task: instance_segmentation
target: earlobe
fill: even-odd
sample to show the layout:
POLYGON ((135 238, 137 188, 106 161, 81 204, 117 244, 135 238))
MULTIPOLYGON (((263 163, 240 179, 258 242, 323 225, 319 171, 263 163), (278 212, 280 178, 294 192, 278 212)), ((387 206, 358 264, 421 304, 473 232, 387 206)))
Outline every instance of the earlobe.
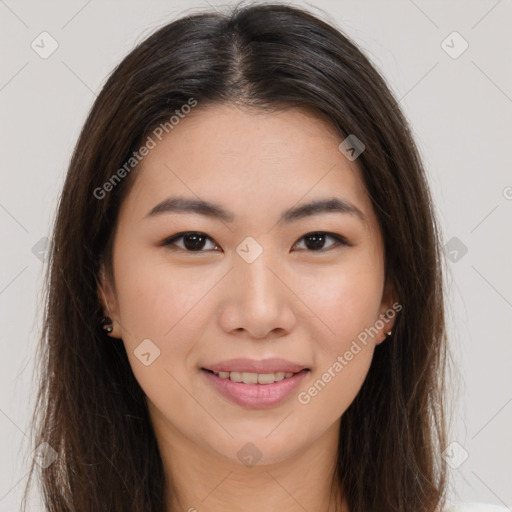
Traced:
POLYGON ((108 277, 103 262, 100 266, 97 290, 98 296, 104 315, 100 323, 101 326, 108 336, 116 338, 121 338, 119 331, 119 324, 117 302, 112 284, 108 277))
POLYGON ((110 317, 104 316, 106 317, 103 317, 100 323, 100 324, 105 332, 108 334, 112 333, 113 331, 113 323, 110 317))
MULTIPOLYGON (((389 317, 382 313, 381 318, 381 325, 382 327, 381 332, 376 342, 377 346, 382 343, 391 339, 393 335, 393 331, 394 319, 389 317)), ((379 321, 376 322, 379 323, 379 321)))
POLYGON ((401 306, 397 300, 394 286, 393 286, 389 280, 386 284, 381 304, 380 315, 380 321, 377 322, 379 325, 380 334, 378 344, 390 339, 393 335, 393 329, 398 311, 401 311, 401 306))

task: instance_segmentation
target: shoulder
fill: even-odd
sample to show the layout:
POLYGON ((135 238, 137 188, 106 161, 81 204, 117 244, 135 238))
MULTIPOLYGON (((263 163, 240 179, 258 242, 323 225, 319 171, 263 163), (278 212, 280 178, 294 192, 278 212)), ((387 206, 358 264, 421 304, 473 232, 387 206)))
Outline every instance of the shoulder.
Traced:
POLYGON ((446 508, 444 512, 509 512, 509 508, 502 506, 480 503, 457 503, 451 505, 446 508))

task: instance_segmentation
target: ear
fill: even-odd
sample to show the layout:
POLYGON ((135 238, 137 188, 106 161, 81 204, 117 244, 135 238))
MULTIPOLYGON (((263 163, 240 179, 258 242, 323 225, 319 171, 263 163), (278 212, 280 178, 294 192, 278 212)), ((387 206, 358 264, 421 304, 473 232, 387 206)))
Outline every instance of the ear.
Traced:
POLYGON ((121 338, 119 314, 118 304, 116 296, 114 284, 113 284, 108 276, 103 262, 100 265, 97 291, 99 300, 102 307, 104 315, 110 318, 112 322, 113 329, 111 333, 107 333, 110 337, 117 338, 121 338))
POLYGON ((375 338, 377 344, 381 343, 391 336, 386 333, 392 332, 398 313, 402 308, 402 306, 399 302, 395 291, 395 287, 390 279, 387 279, 382 298, 381 305, 379 309, 379 317, 376 321, 376 327, 379 331, 375 338))

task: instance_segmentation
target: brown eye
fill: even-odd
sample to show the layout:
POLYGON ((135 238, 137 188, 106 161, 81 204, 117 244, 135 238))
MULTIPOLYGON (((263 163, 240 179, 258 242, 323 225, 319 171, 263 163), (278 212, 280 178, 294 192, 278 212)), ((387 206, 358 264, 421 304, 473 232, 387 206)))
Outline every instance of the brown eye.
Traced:
POLYGON ((161 245, 168 246, 174 246, 182 250, 189 252, 205 252, 204 248, 209 240, 214 247, 210 247, 205 250, 211 250, 217 248, 217 246, 210 237, 203 233, 199 232, 185 232, 171 237, 165 240, 161 245), (175 243, 179 240, 183 240, 182 245, 175 243))
POLYGON ((320 252, 332 249, 337 247, 340 245, 348 245, 345 239, 338 235, 331 233, 323 232, 315 232, 309 233, 303 236, 300 240, 304 240, 304 244, 306 249, 310 251, 316 252, 320 252), (326 239, 330 239, 334 240, 334 243, 325 248, 324 247, 326 239))

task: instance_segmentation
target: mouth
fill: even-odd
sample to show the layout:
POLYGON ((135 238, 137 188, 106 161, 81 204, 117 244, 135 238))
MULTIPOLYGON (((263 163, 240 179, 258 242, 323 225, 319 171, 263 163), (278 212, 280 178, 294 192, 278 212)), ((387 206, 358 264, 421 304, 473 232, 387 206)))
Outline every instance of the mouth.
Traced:
POLYGON ((213 370, 208 368, 200 368, 208 386, 220 396, 239 406, 249 409, 263 409, 281 405, 295 393, 311 369, 305 368, 295 371, 276 371, 269 373, 263 373, 240 371, 213 370))
MULTIPOLYGON (((229 380, 236 383, 241 383, 249 385, 256 385, 254 384, 266 385, 273 384, 290 378, 301 372, 283 372, 285 371, 270 373, 238 372, 236 371, 221 371, 217 372, 204 368, 201 369, 210 373, 221 379, 229 380)), ((300 371, 308 371, 308 369, 304 369, 300 371)))

